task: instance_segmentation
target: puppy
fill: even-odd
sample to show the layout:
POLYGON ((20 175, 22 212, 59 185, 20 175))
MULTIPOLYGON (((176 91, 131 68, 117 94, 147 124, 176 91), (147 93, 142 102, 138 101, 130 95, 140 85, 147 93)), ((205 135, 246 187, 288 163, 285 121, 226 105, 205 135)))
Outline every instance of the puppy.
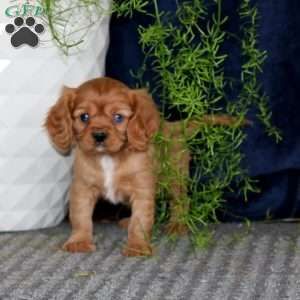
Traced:
MULTIPOLYGON (((122 253, 127 256, 152 255, 152 249, 150 241, 154 219, 156 184, 158 177, 159 164, 151 139, 160 128, 160 115, 150 95, 144 90, 133 90, 118 81, 106 77, 88 81, 77 88, 64 88, 61 96, 55 105, 50 109, 45 124, 46 128, 55 147, 62 153, 69 153, 73 147, 75 151, 75 159, 73 169, 73 178, 70 190, 70 219, 72 227, 72 232, 70 237, 63 246, 64 250, 72 252, 87 252, 94 251, 92 215, 96 202, 100 199, 104 199, 114 204, 123 203, 131 206, 131 216, 128 222, 123 222, 128 228, 128 241, 122 253)), ((188 175, 189 153, 181 150, 185 149, 184 139, 178 138, 182 132, 181 122, 170 123, 164 121, 161 130, 163 134, 173 141, 169 150, 174 157, 178 173, 188 175)), ((170 232, 183 231, 183 227, 178 220, 180 215, 188 210, 188 202, 180 201, 186 197, 186 187, 184 182, 174 182, 172 186, 171 216, 168 228, 170 232)), ((205 116, 202 121, 209 124, 230 124, 234 121, 229 117, 223 116, 205 116)), ((190 128, 198 127, 199 123, 193 126, 192 121, 190 128)))
POLYGON ((62 249, 72 252, 87 252, 95 250, 92 234, 93 230, 92 217, 94 208, 98 199, 105 199, 115 204, 122 203, 130 205, 132 212, 128 227, 128 239, 127 244, 123 250, 123 254, 128 256, 145 255, 152 255, 152 249, 150 244, 152 227, 154 222, 155 194, 155 187, 156 181, 153 158, 153 147, 150 143, 151 138, 159 130, 160 117, 154 103, 148 93, 144 90, 132 90, 120 82, 109 78, 99 78, 85 83, 75 89, 65 88, 59 100, 50 110, 46 120, 46 128, 53 143, 60 152, 67 153, 75 146, 75 160, 73 168, 73 178, 70 190, 70 219, 72 227, 72 232, 70 237, 64 245, 62 249))

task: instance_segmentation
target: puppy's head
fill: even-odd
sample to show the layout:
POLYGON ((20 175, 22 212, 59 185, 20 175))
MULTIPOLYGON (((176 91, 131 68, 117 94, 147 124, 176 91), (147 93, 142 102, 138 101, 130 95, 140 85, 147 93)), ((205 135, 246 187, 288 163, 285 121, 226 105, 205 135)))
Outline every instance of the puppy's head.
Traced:
POLYGON ((159 113, 150 95, 144 90, 136 90, 130 89, 120 82, 109 78, 99 78, 87 82, 75 89, 65 88, 56 104, 51 108, 48 114, 45 125, 53 143, 62 152, 67 154, 75 144, 87 153, 107 153, 109 154, 116 153, 126 148, 135 151, 146 151, 150 140, 159 127, 159 113))

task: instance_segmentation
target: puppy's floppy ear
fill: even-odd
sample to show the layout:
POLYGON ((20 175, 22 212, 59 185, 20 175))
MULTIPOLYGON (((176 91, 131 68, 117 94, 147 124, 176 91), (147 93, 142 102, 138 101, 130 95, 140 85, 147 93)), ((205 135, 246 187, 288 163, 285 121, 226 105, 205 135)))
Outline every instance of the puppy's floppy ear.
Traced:
POLYGON ((52 141, 59 151, 65 154, 69 152, 73 143, 72 114, 71 116, 74 106, 74 100, 76 96, 76 89, 64 87, 62 93, 62 94, 56 103, 49 111, 46 119, 45 126, 47 130, 52 141))
POLYGON ((137 151, 146 151, 149 142, 155 133, 159 130, 160 120, 160 115, 152 98, 146 90, 142 89, 137 90, 131 90, 130 93, 131 100, 133 111, 133 115, 129 121, 127 131, 127 135, 130 148, 137 151))

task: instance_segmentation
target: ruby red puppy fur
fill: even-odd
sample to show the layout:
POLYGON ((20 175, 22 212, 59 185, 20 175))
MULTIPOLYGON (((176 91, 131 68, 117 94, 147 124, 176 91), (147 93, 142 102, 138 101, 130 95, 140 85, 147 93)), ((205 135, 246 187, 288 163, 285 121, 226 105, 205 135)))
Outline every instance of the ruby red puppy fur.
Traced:
POLYGON ((64 88, 61 96, 55 105, 49 111, 45 125, 53 143, 60 152, 67 153, 74 147, 75 153, 72 183, 70 189, 70 209, 69 213, 72 229, 71 235, 63 246, 64 250, 71 252, 87 252, 94 251, 92 215, 96 204, 99 199, 104 199, 114 203, 124 203, 130 205, 132 211, 128 226, 128 241, 122 252, 125 256, 152 255, 151 238, 151 233, 154 220, 155 198, 155 189, 156 179, 153 160, 153 147, 150 142, 154 134, 158 131, 160 122, 159 112, 147 91, 130 89, 119 81, 104 77, 88 81, 77 88, 64 88))

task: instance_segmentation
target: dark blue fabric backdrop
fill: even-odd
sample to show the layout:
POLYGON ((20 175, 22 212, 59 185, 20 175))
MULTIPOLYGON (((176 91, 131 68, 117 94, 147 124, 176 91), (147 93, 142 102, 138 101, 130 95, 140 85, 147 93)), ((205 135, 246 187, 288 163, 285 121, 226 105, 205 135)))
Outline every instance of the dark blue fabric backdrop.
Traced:
MULTIPOLYGON (((282 130, 284 139, 280 144, 276 144, 273 139, 266 136, 261 125, 250 115, 251 120, 254 120, 254 126, 247 129, 248 137, 242 148, 246 157, 244 162, 251 176, 259 180, 260 194, 250 195, 247 203, 240 199, 234 197, 228 198, 225 210, 219 213, 222 220, 240 220, 240 217, 246 217, 253 220, 264 219, 268 216, 276 218, 300 217, 300 211, 300 122, 299 118, 300 112, 300 16, 300 0, 264 0, 262 1, 252 1, 258 6, 260 15, 259 40, 260 48, 268 51, 268 56, 261 79, 266 93, 270 98, 270 102, 273 113, 272 119, 274 124, 282 130)), ((111 40, 107 58, 106 72, 108 76, 118 79, 134 87, 135 81, 130 74, 130 70, 138 70, 143 60, 143 55, 138 44, 137 25, 147 25, 152 19, 136 13, 132 19, 122 18, 117 19, 113 17, 111 21, 110 34, 111 40)), ((238 44, 233 41, 228 41, 223 50, 232 54, 226 65, 226 72, 234 76, 239 76, 240 65, 238 44)), ((223 14, 229 16, 226 30, 237 33, 239 22, 237 12, 240 0, 223 1, 223 14)), ((177 0, 160 0, 160 9, 175 12, 177 0)), ((148 70, 146 77, 151 83, 152 71, 148 70)), ((157 104, 161 101, 156 97, 157 104)))

